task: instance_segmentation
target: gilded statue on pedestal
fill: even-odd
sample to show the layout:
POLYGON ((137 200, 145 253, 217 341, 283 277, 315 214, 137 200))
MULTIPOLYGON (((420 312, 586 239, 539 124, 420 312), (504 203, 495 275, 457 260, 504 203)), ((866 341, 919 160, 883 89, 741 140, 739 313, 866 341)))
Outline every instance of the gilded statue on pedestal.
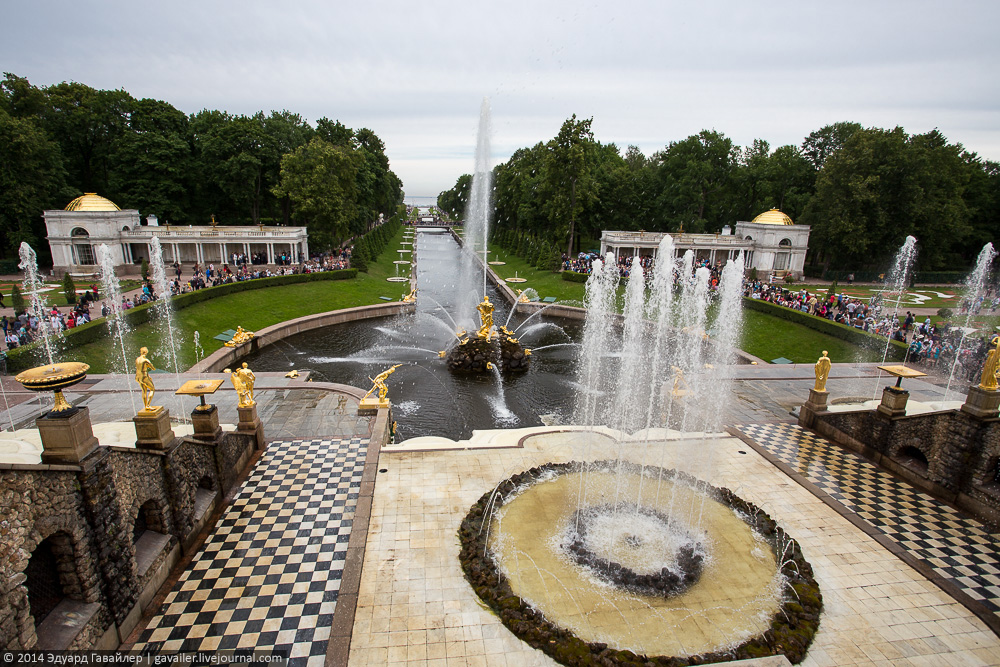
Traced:
POLYGON ((487 339, 493 326, 493 318, 494 306, 490 301, 488 296, 484 296, 484 300, 477 307, 481 320, 481 326, 477 332, 478 338, 487 339))
POLYGON ((161 406, 151 406, 152 399, 155 392, 155 388, 150 375, 150 371, 156 370, 147 357, 149 348, 141 347, 140 352, 140 356, 136 358, 136 372, 135 379, 140 385, 145 412, 155 412, 159 410, 161 406))
POLYGON ((979 387, 984 390, 991 391, 996 391, 998 387, 997 375, 998 367, 1000 367, 1000 337, 997 337, 987 354, 982 372, 981 380, 979 387))
POLYGON ((828 356, 828 352, 824 350, 821 356, 814 366, 816 379, 814 386, 814 390, 818 392, 826 392, 825 388, 829 375, 832 363, 828 356))
POLYGON ((249 407, 255 404, 253 392, 255 380, 255 375, 248 367, 247 363, 244 362, 241 368, 231 372, 231 380, 238 395, 239 400, 238 407, 249 407))
POLYGON ((416 294, 417 288, 415 287, 407 294, 402 296, 402 303, 412 303, 416 301, 416 294))
POLYGON ((373 382, 373 387, 365 394, 362 400, 367 399, 373 392, 378 391, 378 397, 380 401, 385 401, 387 396, 388 390, 385 381, 401 364, 397 364, 392 367, 372 378, 368 378, 373 382))

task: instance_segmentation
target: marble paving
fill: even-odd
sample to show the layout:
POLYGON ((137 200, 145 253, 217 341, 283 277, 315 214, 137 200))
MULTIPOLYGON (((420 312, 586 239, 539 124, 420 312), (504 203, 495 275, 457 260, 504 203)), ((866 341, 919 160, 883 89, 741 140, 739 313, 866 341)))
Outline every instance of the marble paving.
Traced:
POLYGON ((144 629, 133 649, 146 652, 257 648, 285 653, 291 665, 323 666, 335 610, 367 451, 367 438, 273 440, 203 546, 166 597, 160 612, 144 629))
POLYGON ((796 472, 905 550, 994 614, 1000 613, 1000 545, 981 523, 965 516, 950 506, 922 492, 859 456, 793 424, 754 424, 737 427, 740 431, 790 466, 796 472))
MULTIPOLYGON (((551 659, 515 638, 479 600, 463 577, 458 560, 457 529, 462 518, 477 498, 509 475, 547 461, 594 460, 612 455, 609 444, 590 444, 576 431, 539 428, 482 433, 450 450, 413 451, 405 447, 383 449, 367 541, 349 660, 351 666, 398 664, 427 666, 460 665, 552 665, 551 659)), ((825 609, 820 630, 803 665, 1000 665, 1000 640, 978 617, 741 441, 726 436, 710 439, 669 440, 648 446, 626 445, 626 459, 687 470, 717 485, 727 486, 768 512, 802 545, 803 552, 814 568, 824 596, 825 609)))

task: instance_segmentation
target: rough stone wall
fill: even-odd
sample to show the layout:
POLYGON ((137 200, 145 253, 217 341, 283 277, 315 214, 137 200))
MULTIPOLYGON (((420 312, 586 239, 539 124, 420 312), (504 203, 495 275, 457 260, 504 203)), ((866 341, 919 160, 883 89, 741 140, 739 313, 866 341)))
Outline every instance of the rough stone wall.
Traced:
POLYGON ((1000 485, 990 484, 1000 459, 1000 421, 994 420, 982 421, 960 411, 919 415, 890 420, 872 411, 845 413, 822 413, 816 416, 818 421, 864 444, 881 455, 897 460, 905 447, 914 447, 924 455, 928 462, 927 471, 921 476, 950 492, 967 494, 991 508, 1000 508, 1000 485))
POLYGON ((227 490, 231 488, 240 473, 239 461, 247 452, 253 449, 255 442, 253 437, 246 436, 233 432, 229 432, 224 435, 221 442, 218 446, 219 468, 222 479, 223 489, 227 490))
POLYGON ((132 524, 122 520, 126 514, 122 508, 116 482, 114 466, 109 452, 100 447, 83 462, 84 470, 79 474, 88 521, 95 537, 95 548, 109 606, 118 625, 122 624, 135 603, 140 589, 135 575, 134 550, 132 543, 132 524))
MULTIPOLYGON (((28 602, 24 571, 35 548, 48 537, 56 535, 53 546, 59 562, 60 578, 66 596, 86 602, 105 602, 101 585, 100 568, 96 560, 95 537, 88 525, 84 496, 75 471, 38 470, 0 470, 0 646, 6 649, 31 649, 37 641, 28 602)), ((97 635, 108 628, 113 619, 104 604, 92 624, 97 635)))
POLYGON ((165 472, 170 493, 175 533, 180 539, 186 537, 193 527, 195 519, 194 514, 195 495, 202 479, 207 476, 211 481, 213 490, 217 491, 221 487, 215 464, 213 447, 189 441, 184 441, 168 455, 165 464, 165 472))
POLYGON ((131 532, 141 507, 150 502, 154 507, 153 516, 147 516, 150 529, 167 534, 172 533, 172 522, 162 465, 162 457, 133 450, 115 450, 110 454, 123 515, 122 519, 131 532))

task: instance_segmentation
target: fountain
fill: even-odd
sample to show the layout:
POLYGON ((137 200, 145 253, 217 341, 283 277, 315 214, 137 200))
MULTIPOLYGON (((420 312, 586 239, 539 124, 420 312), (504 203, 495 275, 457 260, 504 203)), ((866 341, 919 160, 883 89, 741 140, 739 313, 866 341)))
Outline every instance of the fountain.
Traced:
POLYGON ((466 290, 463 294, 463 300, 459 302, 460 312, 470 312, 481 297, 486 295, 487 285, 487 248, 491 210, 492 172, 490 165, 490 145, 491 119, 490 102, 488 98, 484 98, 481 105, 473 175, 467 207, 465 213, 464 240, 465 258, 462 268, 462 279, 460 284, 466 290), (468 286, 476 285, 481 273, 482 293, 468 290, 468 286), (481 263, 476 255, 482 252, 481 263))
POLYGON ((49 321, 49 315, 43 282, 39 277, 36 252, 25 242, 21 242, 19 250, 20 262, 18 266, 25 272, 22 284, 22 292, 29 300, 32 315, 38 320, 38 330, 41 334, 44 349, 48 363, 53 364, 53 339, 57 332, 52 331, 49 321))
MULTIPOLYGON (((455 333, 458 339, 447 351, 439 352, 440 356, 447 359, 448 368, 454 372, 493 373, 497 378, 508 371, 528 371, 531 350, 523 347, 520 342, 504 324, 498 327, 493 324, 494 306, 487 295, 477 309, 480 314, 481 324, 477 332, 469 336, 464 330, 455 333)), ((502 393, 502 384, 499 388, 502 393)))
MULTIPOLYGON (((903 245, 897 253, 894 259, 893 265, 886 278, 883 293, 896 298, 890 318, 890 322, 898 320, 899 307, 903 296, 911 281, 913 268, 917 254, 916 244, 918 240, 912 236, 907 236, 903 245)), ((891 342, 891 330, 887 336, 881 365, 885 366, 891 342)), ((872 397, 877 398, 881 382, 882 374, 880 370, 876 377, 872 397)))
POLYGON ((969 333, 973 330, 971 326, 974 313, 974 305, 977 300, 984 297, 994 258, 997 254, 992 243, 988 242, 982 249, 979 255, 974 269, 965 282, 965 288, 963 298, 969 302, 969 306, 963 327, 961 329, 961 337, 954 353, 954 358, 950 368, 948 381, 944 398, 948 398, 954 378, 955 372, 959 364, 961 350, 969 333))
MULTIPOLYGON (((111 364, 114 373, 126 378, 130 372, 132 364, 126 348, 126 340, 128 329, 124 316, 124 310, 122 304, 123 299, 119 283, 114 270, 114 257, 109 247, 105 244, 101 244, 97 250, 97 257, 100 270, 100 279, 105 301, 109 303, 107 321, 108 329, 112 339, 120 352, 120 365, 111 364)), ((133 412, 136 410, 134 392, 130 384, 126 382, 126 386, 132 405, 133 412)))
POLYGON ((150 245, 150 267, 152 274, 154 288, 158 297, 154 305, 157 315, 157 320, 161 328, 159 340, 168 344, 167 359, 175 375, 181 371, 177 356, 177 347, 172 309, 170 307, 170 298, 171 291, 166 273, 161 244, 158 237, 153 236, 150 245))
POLYGON ((796 662, 802 658, 816 630, 822 601, 810 568, 795 543, 764 512, 725 489, 715 488, 703 481, 711 469, 713 433, 719 431, 718 401, 729 400, 735 344, 740 333, 743 256, 726 263, 717 292, 710 289, 710 269, 695 267, 692 253, 685 254, 676 282, 673 240, 667 235, 660 247, 650 292, 641 266, 627 283, 622 315, 615 308, 620 278, 612 256, 595 262, 586 290, 587 316, 581 348, 576 416, 586 460, 543 465, 505 480, 477 502, 461 527, 462 565, 475 590, 517 636, 561 662, 579 664, 602 658, 640 664, 650 655, 710 661, 784 653, 796 662), (684 472, 654 465, 655 447, 684 451, 684 472), (683 444, 671 425, 695 432, 702 444, 683 444), (708 314, 711 301, 718 301, 711 327, 708 314))

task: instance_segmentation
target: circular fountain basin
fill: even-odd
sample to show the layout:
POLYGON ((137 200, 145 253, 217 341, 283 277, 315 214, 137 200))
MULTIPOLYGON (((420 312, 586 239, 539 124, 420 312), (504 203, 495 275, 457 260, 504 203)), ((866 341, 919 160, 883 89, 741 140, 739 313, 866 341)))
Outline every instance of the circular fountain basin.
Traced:
POLYGON ((580 639, 646 655, 687 656, 722 650, 738 645, 767 630, 781 603, 782 578, 771 545, 731 508, 678 479, 659 479, 626 464, 625 469, 547 474, 512 498, 494 516, 489 544, 499 567, 516 595, 543 614, 548 621, 573 632, 580 639), (603 508, 604 517, 588 530, 587 544, 616 566, 642 574, 678 569, 677 554, 685 544, 704 548, 704 561, 693 583, 672 595, 642 592, 579 562, 569 548, 578 537, 574 523, 581 508, 603 508), (640 507, 640 512, 621 511, 617 517, 607 517, 608 507, 640 507))
POLYGON ((510 283, 523 283, 527 282, 527 279, 516 277, 512 278, 509 278, 505 279, 505 282, 510 283))
POLYGON ((388 277, 386 280, 390 282, 409 282, 411 278, 405 277, 388 277))
POLYGON ((402 260, 397 260, 393 261, 394 264, 403 265, 410 265, 411 263, 410 261, 402 260))
POLYGON ((500 261, 491 261, 487 264, 497 266, 506 264, 506 262, 500 261))

